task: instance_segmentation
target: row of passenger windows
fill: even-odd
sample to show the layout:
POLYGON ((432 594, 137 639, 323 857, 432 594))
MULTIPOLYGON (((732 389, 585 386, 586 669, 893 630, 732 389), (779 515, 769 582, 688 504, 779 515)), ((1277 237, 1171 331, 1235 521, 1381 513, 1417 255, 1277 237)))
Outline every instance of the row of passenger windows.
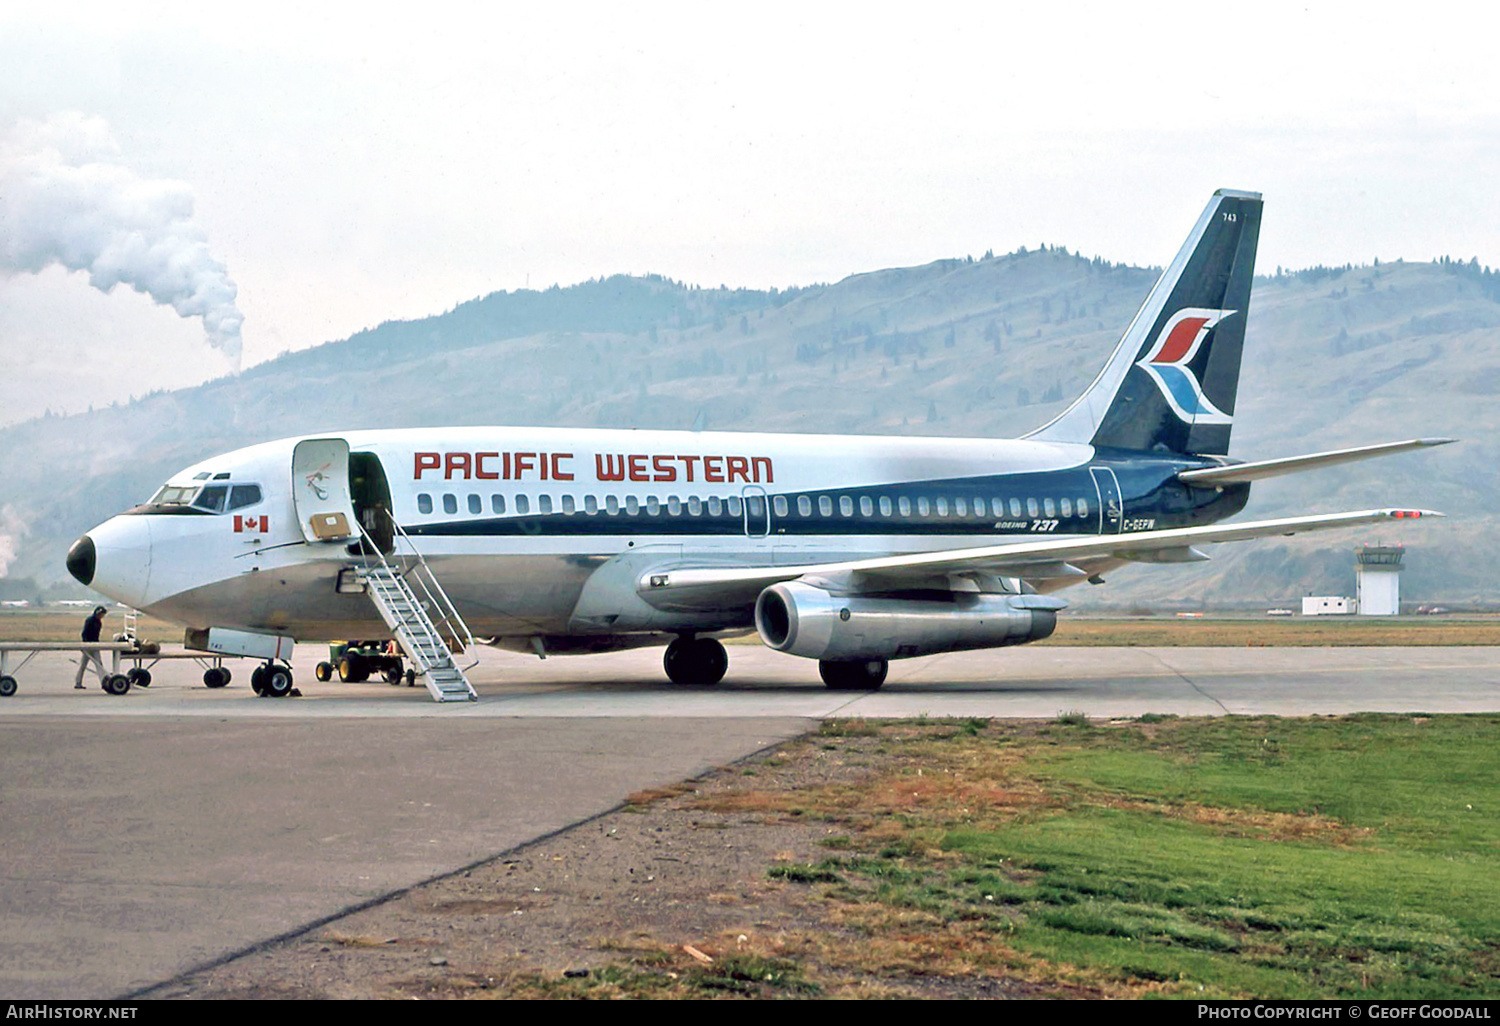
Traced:
MULTIPOLYGON (((1089 517, 1090 506, 1087 498, 1000 498, 932 496, 934 497, 841 496, 836 499, 838 516, 853 517, 857 506, 860 517, 873 517, 878 509, 881 516, 997 519, 1089 517)), ((765 515, 764 496, 712 498, 667 496, 664 500, 654 495, 646 498, 605 496, 602 503, 593 494, 582 496, 581 509, 584 514, 637 515, 643 508, 648 515, 697 515, 741 517, 747 503, 751 517, 765 515)), ((835 516, 835 497, 825 495, 816 497, 801 495, 795 498, 796 516, 806 518, 817 517, 828 518, 835 516)), ((480 516, 486 511, 482 495, 471 493, 465 497, 467 513, 480 516)), ((533 513, 531 496, 516 494, 511 511, 521 516, 533 513)), ((572 494, 561 495, 556 508, 565 514, 579 513, 580 505, 572 494)), ((459 513, 459 495, 446 492, 439 497, 444 514, 459 513)), ((553 495, 536 495, 535 514, 544 515, 555 512, 553 495)), ((791 516, 791 503, 786 495, 772 498, 772 508, 777 517, 791 516)), ((508 513, 506 496, 492 493, 488 510, 497 516, 508 513)), ((428 492, 416 496, 420 514, 434 513, 434 496, 428 492)))

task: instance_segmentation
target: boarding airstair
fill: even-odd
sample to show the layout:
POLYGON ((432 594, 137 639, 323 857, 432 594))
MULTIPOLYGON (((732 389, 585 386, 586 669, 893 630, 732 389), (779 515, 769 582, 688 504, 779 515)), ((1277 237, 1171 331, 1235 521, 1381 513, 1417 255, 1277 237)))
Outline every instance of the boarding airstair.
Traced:
POLYGON ((476 701, 477 695, 464 672, 478 663, 476 658, 460 668, 454 652, 470 652, 477 646, 474 638, 424 558, 397 524, 398 554, 404 542, 405 555, 393 555, 394 563, 387 558, 362 530, 364 558, 354 569, 355 576, 400 644, 414 670, 436 702, 476 701))

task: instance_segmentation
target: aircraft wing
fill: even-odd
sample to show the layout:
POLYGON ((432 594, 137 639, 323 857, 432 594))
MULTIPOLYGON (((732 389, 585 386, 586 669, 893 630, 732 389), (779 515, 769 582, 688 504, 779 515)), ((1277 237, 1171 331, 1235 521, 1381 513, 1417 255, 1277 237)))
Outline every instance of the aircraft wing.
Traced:
POLYGON ((1404 509, 1376 509, 1341 513, 1096 536, 1008 542, 1004 544, 815 564, 747 567, 688 567, 648 572, 636 584, 641 597, 657 608, 679 610, 722 608, 752 603, 762 589, 776 583, 804 577, 837 577, 847 579, 855 590, 886 590, 901 587, 920 587, 946 575, 983 574, 1020 578, 1049 590, 1060 580, 1072 583, 1124 562, 1191 562, 1209 558, 1194 546, 1376 523, 1443 516, 1435 511, 1404 509))

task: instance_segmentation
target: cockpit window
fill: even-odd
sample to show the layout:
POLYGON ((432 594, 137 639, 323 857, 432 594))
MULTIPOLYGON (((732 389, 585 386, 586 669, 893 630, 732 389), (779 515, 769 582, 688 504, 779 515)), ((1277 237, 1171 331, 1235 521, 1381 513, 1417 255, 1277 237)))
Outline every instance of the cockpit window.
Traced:
POLYGON ((236 510, 259 503, 262 499, 262 494, 260 486, 255 484, 245 484, 241 485, 234 485, 230 494, 228 510, 236 510))
POLYGON ((146 503, 127 512, 138 514, 182 514, 215 515, 259 504, 263 498, 261 487, 255 484, 231 485, 227 483, 212 483, 204 485, 195 483, 187 485, 165 485, 146 503))
POLYGON ((228 498, 229 488, 223 485, 205 486, 191 503, 193 507, 215 513, 224 512, 226 503, 228 498))
POLYGON ((191 502, 192 497, 197 490, 197 486, 172 486, 168 485, 161 488, 158 493, 146 504, 152 506, 164 506, 187 505, 191 502))

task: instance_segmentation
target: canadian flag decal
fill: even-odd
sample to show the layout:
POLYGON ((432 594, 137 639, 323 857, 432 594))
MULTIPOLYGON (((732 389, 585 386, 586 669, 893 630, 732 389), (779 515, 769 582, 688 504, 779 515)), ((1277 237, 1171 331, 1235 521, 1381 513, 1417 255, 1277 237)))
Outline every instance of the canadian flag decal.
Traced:
POLYGON ((237 514, 234 517, 234 529, 235 533, 252 532, 265 533, 269 531, 269 515, 251 516, 245 516, 237 514))

